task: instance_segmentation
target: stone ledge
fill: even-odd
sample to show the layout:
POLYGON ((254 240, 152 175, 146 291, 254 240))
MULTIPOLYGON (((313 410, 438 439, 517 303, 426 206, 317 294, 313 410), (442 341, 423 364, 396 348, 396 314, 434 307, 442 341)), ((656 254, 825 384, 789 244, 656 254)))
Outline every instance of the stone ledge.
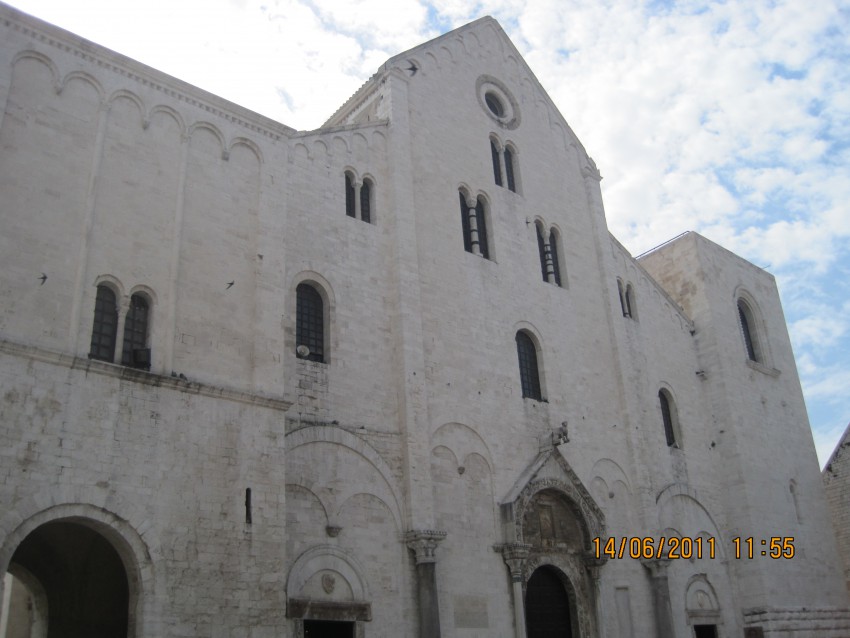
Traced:
POLYGON ((133 382, 144 385, 169 389, 174 391, 210 397, 282 411, 288 410, 293 403, 280 399, 253 394, 228 388, 190 381, 174 377, 169 377, 125 366, 80 357, 34 346, 29 346, 5 340, 0 340, 0 353, 68 368, 133 382))

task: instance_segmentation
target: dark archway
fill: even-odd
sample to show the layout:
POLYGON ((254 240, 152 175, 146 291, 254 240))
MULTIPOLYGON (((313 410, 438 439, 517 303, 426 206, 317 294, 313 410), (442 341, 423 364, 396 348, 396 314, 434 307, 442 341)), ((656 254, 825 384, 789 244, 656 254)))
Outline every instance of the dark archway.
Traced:
POLYGON ((22 568, 36 580, 46 594, 48 617, 48 637, 53 638, 114 638, 128 636, 129 614, 129 587, 127 573, 119 554, 108 540, 91 528, 83 524, 66 520, 44 523, 27 535, 13 554, 9 569, 22 568))
POLYGON ((527 585, 525 607, 527 638, 573 638, 569 596, 557 570, 549 566, 543 566, 534 571, 527 585))

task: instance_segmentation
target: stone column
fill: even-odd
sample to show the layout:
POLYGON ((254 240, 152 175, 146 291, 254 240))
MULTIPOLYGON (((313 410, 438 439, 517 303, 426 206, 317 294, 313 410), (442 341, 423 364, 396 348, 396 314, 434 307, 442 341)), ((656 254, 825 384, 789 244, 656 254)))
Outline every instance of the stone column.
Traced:
POLYGON ((415 555, 417 578, 417 589, 419 608, 420 638, 440 638, 441 634, 437 586, 436 581, 436 560, 435 551, 438 543, 445 538, 447 532, 428 530, 411 530, 405 534, 405 542, 415 555))
POLYGON ((551 229, 544 229, 544 255, 547 283, 556 284, 555 277, 554 266, 553 261, 554 257, 552 247, 552 236, 551 229))
POLYGON ((509 569, 511 578, 516 638, 526 638, 526 631, 522 582, 522 575, 531 545, 519 543, 508 543, 497 547, 509 569))
POLYGON ((124 332, 127 314, 130 308, 131 298, 125 295, 118 300, 117 315, 117 322, 115 342, 115 349, 113 359, 113 363, 122 364, 123 352, 124 332))
POLYGON ((658 638, 675 638, 669 588, 668 576, 667 571, 670 563, 670 559, 641 560, 643 565, 649 572, 651 581, 654 606, 654 613, 658 638))

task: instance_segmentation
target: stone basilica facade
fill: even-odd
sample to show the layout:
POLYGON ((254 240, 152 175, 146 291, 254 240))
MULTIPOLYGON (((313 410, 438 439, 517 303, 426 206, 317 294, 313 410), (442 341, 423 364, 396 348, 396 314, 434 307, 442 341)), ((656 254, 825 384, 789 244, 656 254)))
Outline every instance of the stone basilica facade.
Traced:
POLYGON ((316 132, 294 130, 0 4, 0 569, 4 574, 0 636, 270 638, 275 637, 618 638, 845 637, 850 635, 850 613, 790 342, 773 276, 698 235, 689 232, 636 260, 608 233, 600 190, 601 173, 495 20, 484 18, 392 58, 316 132))

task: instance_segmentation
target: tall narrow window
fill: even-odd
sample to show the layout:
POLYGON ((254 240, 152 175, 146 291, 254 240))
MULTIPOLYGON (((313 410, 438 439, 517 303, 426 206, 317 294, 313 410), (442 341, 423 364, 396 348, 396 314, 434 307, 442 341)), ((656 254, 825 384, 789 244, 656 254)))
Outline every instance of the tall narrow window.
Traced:
POLYGON ((149 313, 149 307, 147 302, 141 294, 134 294, 131 298, 130 305, 125 318, 122 354, 122 364, 142 369, 150 369, 150 351, 147 347, 147 340, 149 313))
POLYGON ((311 284, 303 283, 296 287, 296 352, 298 357, 312 361, 325 362, 324 333, 324 304, 320 293, 311 284))
POLYGON ((658 394, 666 440, 668 447, 680 447, 677 437, 678 424, 675 406, 671 398, 666 391, 662 389, 658 394))
POLYGON ((619 300, 621 305, 621 310, 624 317, 628 317, 629 316, 627 311, 624 288, 622 280, 621 281, 618 277, 617 282, 619 300))
POLYGON ((490 143, 492 160, 495 182, 496 186, 502 186, 502 174, 501 170, 499 152, 495 144, 491 139, 490 143))
POLYGON ((346 172, 345 175, 345 189, 346 211, 346 215, 350 217, 356 217, 355 190, 354 180, 351 174, 346 172))
POLYGON ((753 361, 759 361, 758 353, 753 331, 755 327, 751 310, 743 300, 739 300, 737 305, 740 323, 748 358, 753 361))
POLYGON ((634 319, 636 318, 636 310, 634 289, 631 284, 627 284, 624 297, 625 305, 625 316, 634 319))
POLYGON ((524 331, 519 331, 516 335, 517 350, 522 392, 522 397, 538 400, 542 400, 537 357, 536 348, 534 343, 530 336, 524 331))
POLYGON ((503 153, 504 157, 507 186, 510 191, 516 192, 516 188, 514 167, 513 154, 509 147, 505 146, 503 153))
POLYGON ((479 197, 475 208, 478 240, 480 252, 482 257, 489 259, 489 249, 486 213, 482 199, 479 197))
POLYGON ((371 207, 372 185, 371 181, 368 179, 364 179, 360 191, 361 217, 362 221, 369 223, 371 222, 371 207))
POLYGON ((115 293, 107 285, 98 285, 97 290, 89 358, 109 362, 114 360, 118 320, 118 312, 115 293))
POLYGON ((535 224, 540 264, 543 282, 548 281, 548 277, 546 259, 546 242, 544 236, 544 231, 541 222, 536 222, 535 224))
POLYGON ((471 253, 473 252, 472 243, 472 235, 469 214, 469 208, 464 194, 461 192, 459 196, 460 198, 460 206, 462 221, 462 229, 464 246, 464 250, 471 253))
POLYGON ((553 227, 550 231, 550 236, 549 247, 552 263, 552 268, 555 284, 560 287, 562 283, 560 261, 560 256, 561 254, 559 236, 558 232, 553 227))

